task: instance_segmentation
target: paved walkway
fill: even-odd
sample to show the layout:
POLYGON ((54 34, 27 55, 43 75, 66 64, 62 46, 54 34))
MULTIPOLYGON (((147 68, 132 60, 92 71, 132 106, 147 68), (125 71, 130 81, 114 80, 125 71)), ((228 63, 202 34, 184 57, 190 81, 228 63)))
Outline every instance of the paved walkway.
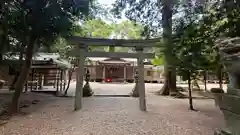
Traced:
MULTIPOLYGON (((139 111, 138 98, 127 97, 123 98, 117 97, 112 98, 108 97, 99 97, 83 98, 83 109, 73 113, 73 98, 60 98, 49 96, 41 97, 42 99, 40 103, 24 110, 25 112, 29 112, 29 114, 24 116, 17 116, 10 120, 8 124, 0 127, 0 135, 212 135, 215 130, 223 127, 223 117, 219 110, 214 104, 213 100, 208 99, 200 100, 201 99, 194 100, 194 107, 199 111, 195 112, 188 110, 188 99, 176 99, 158 96, 151 94, 151 89, 148 89, 147 102, 147 112, 143 112, 139 111)), ((111 91, 124 91, 128 93, 132 86, 128 84, 126 85, 108 85, 98 84, 101 85, 98 92, 103 90, 109 94, 116 93, 111 91)), ((155 85, 149 86, 146 87, 153 88, 155 90, 155 85)), ((72 89, 75 86, 71 86, 72 89)))

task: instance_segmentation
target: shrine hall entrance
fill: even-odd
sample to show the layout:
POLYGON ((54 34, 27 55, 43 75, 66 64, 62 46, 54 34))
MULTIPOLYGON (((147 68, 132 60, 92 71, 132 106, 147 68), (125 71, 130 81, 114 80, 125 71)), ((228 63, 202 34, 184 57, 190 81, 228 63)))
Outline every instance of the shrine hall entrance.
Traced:
POLYGON ((116 65, 112 65, 110 66, 106 66, 106 70, 105 75, 106 79, 105 82, 111 81, 112 82, 120 82, 124 81, 124 66, 116 65))
POLYGON ((126 82, 127 78, 127 76, 130 76, 128 75, 127 74, 127 69, 129 72, 128 67, 132 66, 130 62, 120 58, 108 58, 102 61, 99 61, 99 63, 103 68, 103 76, 104 82, 126 82))

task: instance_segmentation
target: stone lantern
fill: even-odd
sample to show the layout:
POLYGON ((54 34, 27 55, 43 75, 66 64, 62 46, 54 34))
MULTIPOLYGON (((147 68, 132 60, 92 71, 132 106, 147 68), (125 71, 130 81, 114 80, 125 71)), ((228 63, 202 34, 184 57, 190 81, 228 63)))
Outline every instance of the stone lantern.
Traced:
POLYGON ((90 79, 90 73, 88 69, 86 71, 85 78, 85 82, 86 82, 83 88, 83 97, 88 97, 93 95, 93 92, 91 88, 89 83, 90 79))
POLYGON ((228 74, 229 80, 230 83, 228 84, 227 91, 226 93, 214 93, 215 97, 215 101, 224 115, 225 123, 227 128, 219 132, 216 132, 215 135, 240 135, 240 52, 240 38, 229 38, 227 39, 219 40, 216 46, 217 50, 219 53, 221 61, 225 68, 228 74))
POLYGON ((136 71, 135 74, 134 78, 135 80, 135 85, 132 91, 131 96, 135 97, 139 97, 138 84, 138 71, 136 71))

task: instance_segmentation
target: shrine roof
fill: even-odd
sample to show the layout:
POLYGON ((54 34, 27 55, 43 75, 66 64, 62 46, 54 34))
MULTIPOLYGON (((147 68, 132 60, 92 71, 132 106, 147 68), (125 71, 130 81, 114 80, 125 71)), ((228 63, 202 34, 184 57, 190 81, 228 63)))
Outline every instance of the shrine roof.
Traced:
POLYGON ((121 58, 109 58, 99 61, 100 64, 130 64, 131 62, 132 61, 127 61, 121 58))
MULTIPOLYGON (((60 59, 60 55, 56 53, 45 53, 39 52, 35 54, 32 59, 32 68, 63 68, 71 68, 71 64, 67 61, 61 58, 60 59)), ((19 61, 19 55, 13 55, 9 57, 5 57, 3 63, 6 65, 18 65, 19 61)))
MULTIPOLYGON (((110 58, 106 57, 88 57, 89 60, 94 61, 102 61, 110 58)), ((137 59, 135 58, 120 58, 123 60, 130 62, 137 62, 137 59)), ((144 62, 147 62, 148 60, 149 59, 145 59, 144 62)))
POLYGON ((129 64, 131 62, 123 61, 99 61, 100 64, 129 64))

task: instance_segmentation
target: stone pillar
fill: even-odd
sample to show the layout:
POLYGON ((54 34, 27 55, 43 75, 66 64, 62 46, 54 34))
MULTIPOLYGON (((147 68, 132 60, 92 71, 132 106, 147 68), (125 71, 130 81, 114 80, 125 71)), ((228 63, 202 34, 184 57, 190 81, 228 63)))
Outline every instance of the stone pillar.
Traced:
POLYGON ((93 95, 93 92, 91 88, 89 83, 90 79, 90 73, 88 68, 86 71, 85 78, 85 82, 86 82, 83 88, 83 97, 88 97, 93 95))
POLYGON ((126 65, 124 65, 124 83, 126 83, 127 79, 127 78, 126 65))
POLYGON ((230 73, 228 73, 229 80, 229 84, 226 86, 229 86, 227 87, 231 89, 236 87, 235 84, 237 84, 236 77, 235 79, 234 74, 230 73))
POLYGON ((240 89, 239 85, 240 75, 240 68, 239 64, 238 64, 240 60, 239 57, 239 53, 238 46, 240 42, 240 37, 235 37, 237 38, 227 38, 219 41, 219 44, 217 41, 217 51, 219 51, 220 56, 222 64, 223 62, 226 71, 227 71, 229 78, 230 83, 227 88, 227 93, 224 93, 224 92, 221 88, 218 90, 211 89, 212 92, 214 92, 216 105, 218 105, 224 116, 224 117, 226 128, 219 132, 216 132, 215 135, 240 135, 240 104, 239 106, 240 100, 240 89))
MULTIPOLYGON (((223 113, 226 126, 226 128, 221 131, 217 133, 214 134, 219 135, 239 135, 240 133, 240 127, 239 129, 240 121, 240 109, 239 105, 240 101, 240 94, 236 94, 220 93, 215 93, 215 103, 218 105, 222 112, 223 113)), ((239 89, 227 89, 231 91, 233 90, 238 91, 240 91, 239 89)))
POLYGON ((136 48, 137 51, 139 55, 138 62, 138 76, 139 74, 138 80, 138 84, 139 98, 139 102, 140 110, 142 111, 146 111, 146 105, 145 92, 145 88, 144 73, 144 61, 143 48, 136 48))
POLYGON ((78 110, 82 108, 82 102, 83 90, 84 68, 85 58, 84 53, 86 52, 85 48, 86 49, 85 45, 81 45, 83 44, 79 45, 78 44, 79 53, 77 57, 78 64, 77 73, 76 81, 77 81, 76 83, 75 98, 74 110, 78 110))
POLYGON ((138 71, 135 71, 135 76, 134 77, 135 81, 135 85, 132 91, 131 95, 134 97, 139 97, 138 83, 138 71))

